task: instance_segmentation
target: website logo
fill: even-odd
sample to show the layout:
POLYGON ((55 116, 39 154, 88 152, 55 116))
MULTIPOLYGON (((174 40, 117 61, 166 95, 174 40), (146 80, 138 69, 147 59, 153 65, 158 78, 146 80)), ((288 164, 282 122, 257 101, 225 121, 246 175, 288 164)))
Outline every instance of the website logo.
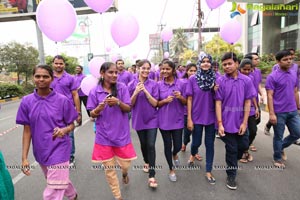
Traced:
POLYGON ((242 8, 241 9, 241 5, 236 3, 237 2, 232 2, 232 7, 230 11, 231 12, 230 17, 233 18, 238 15, 241 15, 246 13, 246 10, 242 8))

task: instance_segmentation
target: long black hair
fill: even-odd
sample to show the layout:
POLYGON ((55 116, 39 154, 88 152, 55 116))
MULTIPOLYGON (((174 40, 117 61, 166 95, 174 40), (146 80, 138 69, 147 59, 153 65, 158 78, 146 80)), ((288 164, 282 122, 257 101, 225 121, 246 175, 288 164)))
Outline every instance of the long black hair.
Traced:
MULTIPOLYGON (((101 65, 100 72, 101 72, 105 73, 110 67, 115 65, 114 63, 110 62, 105 62, 101 65)), ((117 84, 111 84, 111 91, 112 96, 117 97, 117 84)), ((100 77, 98 85, 99 84, 101 84, 103 86, 104 81, 104 77, 100 77)))
POLYGON ((189 63, 186 67, 186 69, 185 73, 182 78, 185 79, 189 78, 188 77, 187 71, 188 72, 190 68, 195 67, 197 72, 197 65, 194 63, 189 63))

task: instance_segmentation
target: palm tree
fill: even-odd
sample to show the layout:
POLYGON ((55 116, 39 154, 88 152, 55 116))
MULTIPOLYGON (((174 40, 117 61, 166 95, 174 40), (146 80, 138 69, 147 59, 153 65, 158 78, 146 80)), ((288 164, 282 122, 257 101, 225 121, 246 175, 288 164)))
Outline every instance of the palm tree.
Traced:
POLYGON ((173 38, 170 43, 171 51, 171 57, 173 57, 173 59, 179 59, 180 54, 184 52, 184 50, 188 48, 188 39, 186 35, 183 30, 184 29, 178 29, 175 33, 173 38))

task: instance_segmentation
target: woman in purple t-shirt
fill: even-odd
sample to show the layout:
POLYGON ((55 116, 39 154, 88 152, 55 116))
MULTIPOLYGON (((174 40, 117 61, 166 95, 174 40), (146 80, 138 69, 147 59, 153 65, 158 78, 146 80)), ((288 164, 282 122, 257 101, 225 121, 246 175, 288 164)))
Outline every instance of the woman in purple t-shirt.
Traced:
POLYGON ((144 172, 149 173, 148 186, 155 189, 158 185, 155 178, 155 164, 156 154, 155 145, 157 133, 158 124, 157 113, 157 107, 158 91, 157 82, 149 78, 149 75, 151 67, 151 63, 147 60, 142 60, 137 63, 139 70, 138 78, 130 82, 128 88, 131 96, 132 112, 132 126, 137 132, 139 138, 141 149, 145 164, 143 168, 144 172))
POLYGON ((36 88, 34 93, 28 95, 23 98, 18 111, 16 119, 17 124, 21 124, 24 125, 23 136, 22 159, 22 170, 25 175, 30 175, 30 165, 28 159, 28 153, 31 141, 32 139, 33 152, 35 159, 40 165, 47 180, 47 185, 43 194, 43 199, 47 200, 54 199, 61 199, 65 196, 69 199, 77 199, 77 193, 69 178, 69 157, 71 150, 71 145, 70 138, 68 135, 74 128, 73 122, 77 117, 78 115, 72 103, 65 96, 58 93, 53 90, 50 85, 53 80, 53 70, 47 65, 38 65, 33 72, 33 77, 36 88))
POLYGON ((192 166, 194 163, 195 157, 202 142, 202 137, 203 131, 205 128, 205 137, 206 159, 206 176, 207 181, 211 184, 215 184, 215 179, 211 172, 213 163, 214 155, 215 128, 215 114, 214 93, 214 89, 216 77, 214 72, 211 66, 212 61, 212 57, 208 54, 203 53, 199 55, 199 60, 198 62, 200 67, 196 74, 190 78, 188 82, 186 91, 187 99, 187 128, 194 133, 192 133, 191 155, 188 163, 192 166))
POLYGON ((163 139, 165 156, 168 163, 170 172, 169 175, 169 181, 175 182, 177 179, 175 172, 175 167, 179 166, 179 161, 177 153, 180 151, 182 143, 182 132, 184 125, 184 105, 186 105, 186 100, 184 92, 184 86, 183 82, 179 79, 177 79, 175 65, 172 61, 167 60, 163 62, 161 70, 164 79, 158 83, 159 92, 158 113, 159 128, 163 139), (173 151, 171 150, 173 145, 173 151), (174 161, 174 166, 172 161, 172 160, 174 161))
POLYGON ((87 107, 90 111, 91 116, 96 119, 96 131, 95 142, 92 157, 92 162, 102 162, 104 168, 107 181, 110 186, 114 197, 119 200, 122 200, 116 169, 117 167, 116 162, 120 165, 122 173, 122 182, 127 185, 129 181, 128 174, 128 170, 131 164, 131 160, 136 159, 136 154, 133 146, 131 142, 128 114, 131 109, 131 105, 130 96, 126 85, 117 81, 118 72, 115 64, 110 62, 106 62, 101 65, 100 71, 101 77, 98 85, 90 91, 88 99, 87 107))

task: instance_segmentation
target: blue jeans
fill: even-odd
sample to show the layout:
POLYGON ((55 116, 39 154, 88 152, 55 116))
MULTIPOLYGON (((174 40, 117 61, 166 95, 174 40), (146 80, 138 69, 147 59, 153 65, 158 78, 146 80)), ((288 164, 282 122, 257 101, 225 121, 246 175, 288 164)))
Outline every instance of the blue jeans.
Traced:
POLYGON ((143 157, 145 163, 149 164, 149 178, 155 177, 155 166, 156 154, 155 145, 157 133, 157 128, 152 128, 154 129, 149 129, 141 130, 137 131, 138 136, 140 141, 141 149, 143 157))
POLYGON ((182 129, 168 130, 164 130, 160 129, 161 134, 163 139, 164 145, 164 151, 166 159, 168 163, 170 171, 171 170, 175 169, 174 168, 172 160, 172 156, 176 156, 179 151, 181 150, 182 140, 182 129), (173 152, 172 149, 172 145, 173 147, 173 152))
POLYGON ((73 157, 74 157, 75 151, 75 144, 74 131, 73 131, 69 133, 69 136, 71 140, 71 145, 72 145, 71 149, 71 153, 70 158, 73 157))
POLYGON ((192 137, 191 152, 192 156, 194 156, 198 153, 198 149, 200 146, 202 142, 202 136, 203 128, 205 128, 205 138, 206 158, 206 172, 211 172, 212 170, 213 161, 214 157, 214 151, 215 131, 215 126, 214 124, 206 125, 194 124, 194 129, 192 133, 192 137))
POLYGON ((237 173, 238 165, 238 160, 242 158, 243 153, 249 148, 249 134, 248 129, 244 135, 238 135, 238 133, 234 133, 234 134, 225 132, 225 136, 221 138, 224 143, 225 143, 226 155, 226 162, 227 168, 226 170, 227 176, 235 178, 237 173))
POLYGON ((192 133, 192 131, 188 130, 187 127, 187 115, 184 115, 184 133, 183 140, 183 144, 186 145, 190 142, 190 137, 192 133))
POLYGON ((291 111, 293 112, 277 113, 276 114, 277 120, 277 124, 273 126, 274 131, 273 144, 273 148, 274 152, 273 157, 275 161, 281 160, 281 153, 284 148, 286 148, 292 144, 298 139, 300 138, 300 118, 297 111, 291 111), (285 124, 287 126, 290 134, 286 137, 283 139, 284 132, 285 128, 285 124))

